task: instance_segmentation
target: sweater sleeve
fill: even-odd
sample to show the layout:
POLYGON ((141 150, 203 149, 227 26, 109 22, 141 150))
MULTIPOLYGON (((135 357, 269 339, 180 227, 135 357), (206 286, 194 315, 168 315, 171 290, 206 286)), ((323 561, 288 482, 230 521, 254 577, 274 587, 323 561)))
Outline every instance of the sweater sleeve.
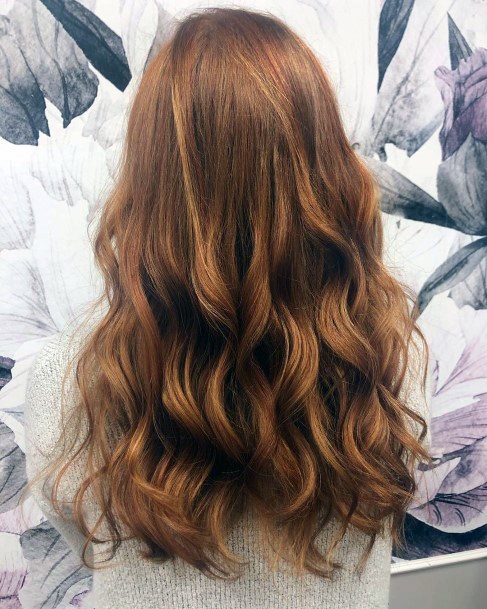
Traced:
MULTIPOLYGON (((422 416, 425 420, 427 424, 427 432, 422 444, 426 450, 430 451, 432 446, 431 429, 431 415, 432 385, 430 363, 427 357, 427 354, 422 344, 415 336, 410 343, 408 355, 409 356, 408 363, 403 384, 401 388, 400 395, 405 403, 414 411, 422 416), (424 392, 422 383, 425 366, 427 371, 426 382, 424 392)), ((418 439, 422 429, 421 424, 410 419, 412 430, 418 439)))
MULTIPOLYGON (((68 360, 69 350, 67 346, 66 336, 60 333, 42 347, 35 357, 27 376, 24 408, 26 465, 27 478, 30 482, 50 462, 60 433, 61 417, 61 383, 68 360)), ((31 491, 32 496, 45 516, 62 537, 73 552, 80 558, 85 538, 73 521, 63 519, 54 509, 49 499, 50 488, 43 491, 44 477, 36 481, 31 491)), ((60 485, 61 498, 65 500, 64 491, 68 491, 72 498, 71 478, 66 477, 67 483, 60 485)), ((90 557, 90 545, 87 550, 87 556, 90 557)))

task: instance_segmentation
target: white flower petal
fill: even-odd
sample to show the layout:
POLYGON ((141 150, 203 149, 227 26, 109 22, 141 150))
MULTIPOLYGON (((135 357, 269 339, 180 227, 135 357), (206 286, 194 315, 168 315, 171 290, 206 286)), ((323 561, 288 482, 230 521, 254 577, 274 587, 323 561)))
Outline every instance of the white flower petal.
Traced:
POLYGON ((4 356, 14 358, 16 350, 23 342, 51 334, 56 331, 56 325, 51 315, 47 304, 44 285, 39 275, 35 259, 31 251, 27 250, 2 250, 0 254, 0 282, 2 289, 0 300, 0 353, 4 356))
POLYGON ((32 252, 43 284, 47 306, 56 328, 61 329, 81 312, 82 308, 91 303, 98 294, 100 289, 99 276, 95 269, 87 228, 88 204, 84 201, 74 206, 68 206, 62 201, 52 201, 44 191, 39 191, 33 206, 36 224, 36 234, 32 248, 32 252))
POLYGON ((34 222, 28 193, 24 181, 24 176, 28 172, 29 160, 36 151, 35 147, 25 146, 18 146, 3 140, 0 149, 0 160, 2 168, 2 192, 1 196, 2 214, 2 221, 0 225, 0 249, 23 249, 30 246, 34 232, 34 222))
POLYGON ((0 598, 6 598, 16 595, 20 590, 24 582, 27 571, 27 562, 23 555, 19 540, 19 535, 5 532, 0 532, 0 546, 2 550, 0 553, 0 598))
POLYGON ((387 69, 380 89, 373 121, 374 149, 379 149, 390 141, 412 154, 426 141, 442 122, 443 116, 443 103, 433 76, 434 70, 440 66, 449 64, 449 55, 447 13, 452 0, 416 0, 403 37, 397 51, 387 69))

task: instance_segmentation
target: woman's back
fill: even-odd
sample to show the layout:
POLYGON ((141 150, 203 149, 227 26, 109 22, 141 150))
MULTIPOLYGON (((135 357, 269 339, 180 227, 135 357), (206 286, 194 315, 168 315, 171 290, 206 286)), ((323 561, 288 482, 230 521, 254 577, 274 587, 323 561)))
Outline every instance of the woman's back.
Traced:
MULTIPOLYGON (((358 529, 349 527, 336 551, 335 560, 344 566, 335 572, 333 582, 309 573, 298 579, 285 561, 280 562, 277 570, 270 569, 265 545, 261 543, 257 521, 251 509, 234 525, 227 537, 229 548, 249 563, 237 581, 211 579, 179 558, 158 565, 141 559, 142 544, 136 538, 123 541, 108 569, 94 571, 90 601, 82 606, 88 609, 119 609, 139 607, 146 609, 180 608, 185 609, 203 608, 302 609, 330 607, 344 609, 385 609, 388 605, 392 540, 388 532, 377 538, 364 570, 360 574, 356 569, 370 538, 358 529)), ((69 326, 41 349, 31 369, 27 384, 25 417, 26 433, 29 442, 26 446, 27 473, 30 480, 49 462, 60 432, 61 379, 70 359, 75 356, 85 335, 69 326)), ((85 539, 75 525, 60 518, 39 487, 33 487, 33 495, 52 525, 59 530, 72 551, 79 556, 85 539)), ((429 419, 429 405, 422 392, 420 378, 409 374, 402 391, 410 408, 429 419)), ((61 485, 63 498, 72 498, 83 477, 81 463, 69 470, 61 485)), ((318 536, 317 545, 323 552, 340 529, 340 520, 332 519, 318 536)), ((93 524, 100 511, 89 497, 86 508, 88 523, 93 524)), ((82 437, 82 430, 76 429, 76 436, 82 437)), ((68 383, 69 392, 76 390, 68 383)))
MULTIPOLYGON (((212 580, 180 558, 159 565, 141 559, 142 544, 136 539, 124 540, 107 569, 94 571, 90 602, 85 601, 84 608, 109 609, 141 608, 148 609, 207 609, 249 609, 310 609, 328 607, 344 609, 385 609, 388 605, 392 540, 388 534, 378 538, 362 575, 355 570, 370 539, 359 530, 349 528, 337 549, 335 558, 344 568, 336 571, 333 582, 308 573, 299 579, 283 560, 276 571, 270 569, 265 547, 260 542, 256 520, 250 509, 232 528, 227 538, 230 549, 249 562, 238 581, 212 580)), ((62 376, 70 356, 79 345, 71 332, 66 330, 53 338, 39 353, 31 369, 26 392, 26 433, 31 442, 26 447, 28 477, 32 479, 49 460, 60 430, 60 390, 62 376)), ((34 488, 32 494, 53 526, 59 530, 74 553, 79 556, 85 539, 75 525, 60 518, 46 500, 39 488, 34 488)), ((62 497, 73 497, 82 479, 79 467, 72 467, 62 482, 62 497)), ((340 527, 339 521, 333 520, 322 530, 317 542, 323 552, 340 527)), ((99 511, 91 500, 86 503, 88 521, 93 524, 99 511)), ((425 404, 417 403, 418 412, 425 411, 425 404)), ((102 544, 96 551, 101 551, 106 547, 102 544)))

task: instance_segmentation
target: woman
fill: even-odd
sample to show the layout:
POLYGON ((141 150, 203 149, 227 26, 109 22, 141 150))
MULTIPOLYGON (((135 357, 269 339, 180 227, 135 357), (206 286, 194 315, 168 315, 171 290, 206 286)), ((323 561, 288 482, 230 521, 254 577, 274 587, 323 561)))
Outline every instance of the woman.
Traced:
POLYGON ((88 318, 77 328, 68 328, 41 350, 30 372, 26 395, 27 467, 33 494, 51 521, 92 571, 96 609, 134 607, 387 608, 392 542, 402 544, 401 527, 416 488, 413 474, 418 461, 429 459, 427 442, 428 350, 408 299, 413 295, 385 268, 380 206, 372 177, 347 140, 330 83, 314 53, 284 22, 265 14, 231 7, 194 12, 182 21, 144 73, 131 108, 120 174, 100 216, 93 249, 107 289, 93 308, 105 303, 101 316, 88 318))

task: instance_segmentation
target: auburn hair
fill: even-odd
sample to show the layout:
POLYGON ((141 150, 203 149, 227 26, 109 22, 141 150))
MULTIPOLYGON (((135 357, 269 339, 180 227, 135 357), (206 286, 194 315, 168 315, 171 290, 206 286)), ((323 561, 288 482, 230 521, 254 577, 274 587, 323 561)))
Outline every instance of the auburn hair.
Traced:
POLYGON ((145 68, 131 105, 119 172, 98 219, 92 247, 103 278, 105 311, 91 329, 76 358, 77 413, 86 423, 86 434, 73 456, 60 455, 51 468, 58 471, 50 498, 60 515, 57 491, 62 476, 81 453, 86 456, 85 477, 75 496, 73 517, 87 538, 82 554, 85 566, 87 544, 107 542, 96 534, 102 521, 107 523, 113 556, 125 537, 142 539, 146 557, 158 562, 177 555, 211 577, 233 577, 227 564, 240 562, 225 544, 225 533, 243 510, 253 508, 276 553, 291 562, 298 573, 311 572, 327 578, 339 565, 331 555, 350 525, 371 536, 363 560, 369 556, 377 535, 387 530, 401 546, 405 514, 416 490, 414 472, 417 461, 431 459, 423 443, 428 423, 400 397, 415 333, 428 354, 426 341, 417 323, 418 311, 412 290, 393 276, 383 261, 383 232, 378 192, 371 173, 347 138, 331 83, 313 50, 280 19, 267 13, 234 8, 211 8, 194 11, 174 23, 174 31, 145 68), (315 545, 318 534, 332 517, 341 521, 340 533, 322 554, 315 545), (91 529, 87 526, 82 504, 90 488, 104 517, 91 529), (423 427, 418 438, 411 420, 423 427))

